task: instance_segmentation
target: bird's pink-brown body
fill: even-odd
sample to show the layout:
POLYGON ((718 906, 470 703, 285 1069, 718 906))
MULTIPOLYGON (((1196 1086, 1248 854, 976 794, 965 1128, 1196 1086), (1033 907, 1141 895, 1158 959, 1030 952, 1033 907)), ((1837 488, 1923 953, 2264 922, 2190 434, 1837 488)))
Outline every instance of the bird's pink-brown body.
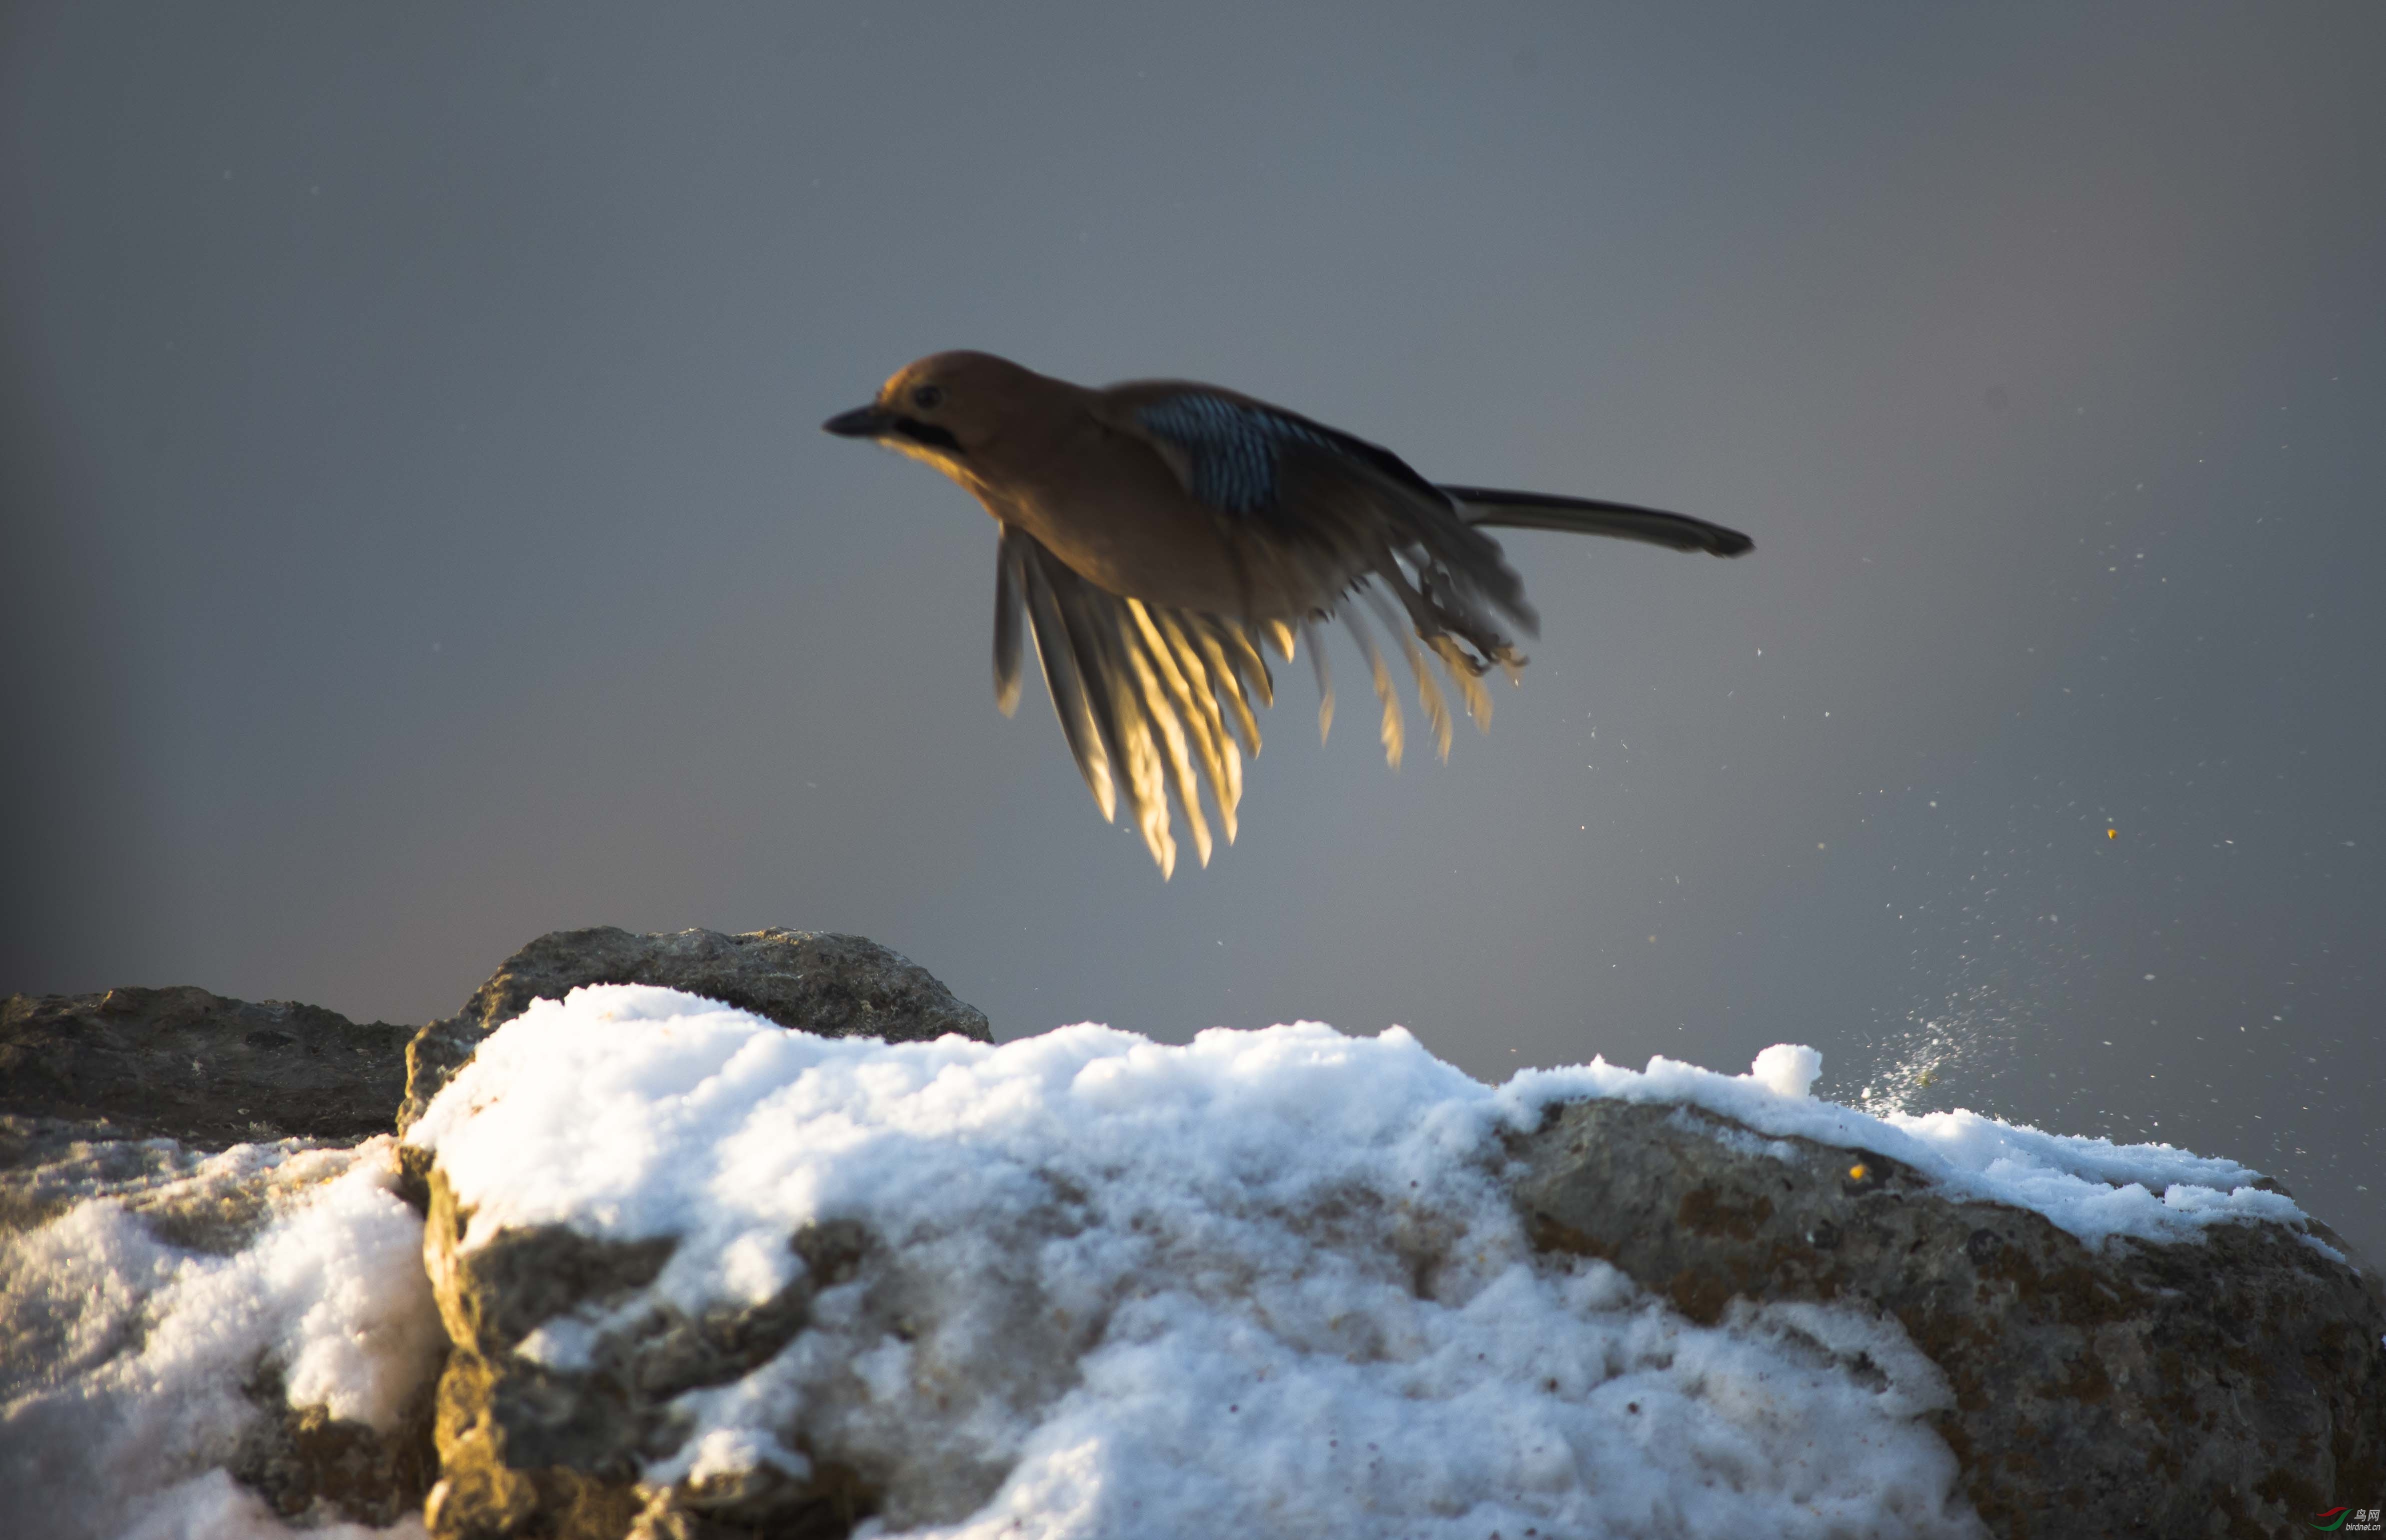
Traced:
POLYGON ((1183 382, 1140 382, 1097 391, 1042 375, 990 355, 949 352, 921 360, 890 378, 879 394, 881 408, 903 403, 921 382, 936 381, 962 452, 896 438, 893 445, 935 466, 973 494, 994 518, 1034 537, 1079 575, 1115 595, 1188 610, 1240 614, 1255 621, 1292 622, 1332 604, 1355 572, 1336 570, 1341 582, 1329 588, 1294 569, 1236 560, 1235 542, 1222 530, 1220 515, 1192 497, 1180 454, 1142 427, 1133 415, 1138 407, 1192 390, 1225 393, 1183 382))
POLYGON ((890 377, 873 404, 829 420, 828 432, 875 440, 929 463, 975 495, 1002 529, 996 632, 997 695, 1007 712, 1015 699, 1024 614, 1074 756, 1107 818, 1123 786, 1156 861, 1174 869, 1167 791, 1172 781, 1204 863, 1212 848, 1199 794, 1205 776, 1231 841, 1244 755, 1260 746, 1250 699, 1273 700, 1262 641, 1290 657, 1297 633, 1309 633, 1328 722, 1332 698, 1313 626, 1338 614, 1361 643, 1381 701, 1387 757, 1399 764, 1404 730, 1388 670, 1353 597, 1391 628, 1446 757, 1451 717, 1418 643, 1439 658, 1471 715, 1487 727, 1491 707, 1479 677, 1495 664, 1513 674, 1525 662, 1507 634, 1535 625, 1519 580, 1482 525, 1561 529, 1735 557, 1752 547, 1745 535, 1698 520, 1628 505, 1432 483, 1382 448, 1241 394, 1184 381, 1142 381, 1095 390, 1050 378, 987 354, 955 351, 924 357, 890 377))

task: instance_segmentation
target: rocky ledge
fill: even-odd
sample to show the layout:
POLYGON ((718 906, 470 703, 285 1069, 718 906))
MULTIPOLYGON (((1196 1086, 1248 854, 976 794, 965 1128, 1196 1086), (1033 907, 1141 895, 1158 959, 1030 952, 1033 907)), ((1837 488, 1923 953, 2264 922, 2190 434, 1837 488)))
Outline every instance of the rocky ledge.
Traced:
MULTIPOLYGON (((286 1003, 249 1005, 183 988, 7 1001, 0 1028, 0 1494, 31 1534, 117 1534, 161 1499, 292 1522, 424 1521, 442 1539, 839 1536, 872 1514, 891 1524, 955 1522, 1004 1499, 1027 1447, 985 1433, 1005 1416, 1030 1424, 1085 1396, 1153 1293, 1189 1292, 1230 1311, 1268 1292, 1243 1258, 1202 1252, 1207 1221, 1111 1202, 1096 1177, 1057 1159, 983 1215, 986 1277, 954 1277, 940 1232, 889 1195, 786 1223, 775 1255, 701 1252, 696 1225, 596 1206, 514 1211, 461 1141, 509 1083, 491 1071, 466 1109, 438 1099, 501 1025, 584 984, 639 984, 685 992, 817 1036, 990 1044, 986 1020, 908 960, 860 938, 781 931, 640 936, 599 929, 545 935, 509 958, 457 1015, 410 1033, 286 1003), (325 1329, 333 1285, 288 1282, 320 1256, 413 1257, 325 1329), (1097 1289, 1037 1258, 1097 1245, 1147 1258, 1097 1289), (176 1334, 204 1307, 253 1326, 176 1334), (764 1279, 724 1293, 708 1280, 735 1264, 764 1279)), ((1336 1265, 1395 1280, 1403 1310, 1481 1312, 1513 1236, 1517 1275, 1563 1281, 1585 1317, 1669 1333, 1626 1411, 1551 1372, 1566 1415, 1639 1417, 1702 1333, 1728 1334, 1880 1409, 1948 1461, 1942 1506, 1815 1533, 2241 1536, 2279 1534, 2337 1503, 2386 1499, 2386 1290, 2327 1228, 2279 1197, 2172 1234, 2082 1237, 2028 1207, 1983 1199, 1890 1150, 1800 1135, 1688 1101, 1562 1096, 1484 1139, 1462 1183, 1370 1191, 1341 1175, 1267 1219, 1336 1265)), ((1397 1326, 1347 1322, 1347 1310, 1316 1328, 1352 1366, 1399 1358, 1397 1326)), ((1284 1183, 1256 1167, 1208 1198, 1223 1211, 1284 1183)), ((555 1158, 592 1159, 584 1131, 549 1114, 555 1158)), ((625 1035, 654 999, 625 994, 625 1035)), ((1611 1386, 1639 1384, 1609 1346, 1611 1386)), ((981 1073, 983 1053, 939 1072, 981 1073)))
POLYGON ((1931 1418, 1960 1461, 1973 1507, 1998 1535, 2268 1535, 2354 1493, 2386 1492, 2386 1310, 2376 1275, 2353 1264, 2337 1237, 2316 1222, 2215 1224, 2190 1245, 2120 1236, 2091 1246, 2029 1209, 1950 1197, 1907 1165, 1881 1153, 1770 1137, 1698 1109, 1593 1101, 1553 1109, 1544 1127, 1516 1146, 1526 1171, 1515 1192, 1542 1248, 1606 1258, 1693 1321, 1717 1321, 1734 1301, 1861 1300, 1890 1316, 1948 1378, 1953 1402, 1931 1418))

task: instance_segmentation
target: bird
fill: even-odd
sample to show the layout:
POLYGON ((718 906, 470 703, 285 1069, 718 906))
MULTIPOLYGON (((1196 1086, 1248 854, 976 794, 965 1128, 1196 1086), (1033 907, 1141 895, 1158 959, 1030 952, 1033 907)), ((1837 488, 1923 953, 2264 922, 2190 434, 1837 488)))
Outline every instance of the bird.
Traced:
POLYGON ((1199 796, 1205 780, 1226 841, 1236 839, 1245 759, 1262 746, 1253 704, 1274 704, 1268 648, 1287 663, 1307 645, 1320 694, 1320 736, 1330 731, 1335 699, 1319 628, 1338 618, 1358 644, 1381 705, 1381 744, 1394 770, 1403 757, 1406 721, 1370 613, 1400 651, 1442 759, 1450 752, 1452 713, 1426 655, 1438 659, 1470 718, 1488 732, 1492 703, 1482 679, 1495 667, 1515 682, 1526 661, 1513 636, 1538 634, 1538 618, 1489 528, 1558 530, 1737 557, 1753 548, 1748 535, 1702 520, 1631 504, 1431 482, 1389 450, 1280 407, 1218 386, 1165 378, 1085 388, 981 351, 931 354, 896 371, 869 404, 828 419, 825 432, 874 443, 927 463, 973 495, 998 524, 993 670, 997 706, 1008 717, 1019 702, 1024 632, 1032 640, 1067 745, 1106 822, 1123 797, 1164 881, 1177 863, 1168 795, 1172 787, 1202 865, 1215 844, 1199 796))

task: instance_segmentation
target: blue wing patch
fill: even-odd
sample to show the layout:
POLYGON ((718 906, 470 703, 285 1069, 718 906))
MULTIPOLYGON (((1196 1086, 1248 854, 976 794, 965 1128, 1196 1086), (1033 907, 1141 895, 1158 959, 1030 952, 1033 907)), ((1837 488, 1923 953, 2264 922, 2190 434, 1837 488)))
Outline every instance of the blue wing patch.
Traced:
POLYGON ((1191 477, 1191 492, 1198 501, 1222 511, 1284 520, 1279 472, 1285 449, 1322 451, 1352 470, 1377 476, 1442 507, 1448 496, 1400 459, 1380 446, 1284 411, 1259 407, 1197 391, 1187 391, 1139 408, 1136 419, 1148 431, 1187 453, 1191 477))
POLYGON ((1329 437, 1295 419, 1217 396, 1188 392, 1143 407, 1136 416, 1147 430, 1187 453, 1194 498, 1221 511, 1263 515, 1278 511, 1278 453, 1287 444, 1301 444, 1333 452, 1337 447, 1329 437))

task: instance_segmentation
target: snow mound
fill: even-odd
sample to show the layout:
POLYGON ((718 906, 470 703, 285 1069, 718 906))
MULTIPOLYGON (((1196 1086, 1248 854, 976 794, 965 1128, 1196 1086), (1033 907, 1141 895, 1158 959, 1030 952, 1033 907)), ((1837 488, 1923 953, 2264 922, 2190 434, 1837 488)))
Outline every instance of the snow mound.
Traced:
POLYGON ((2028 1205, 2077 1235, 2191 1239, 2212 1222, 2298 1213, 2243 1168, 2171 1149, 2057 1137, 1962 1112, 1883 1121, 1808 1096, 1820 1058, 1794 1045, 1768 1049, 1746 1077, 1657 1059, 1639 1073, 1596 1062, 1486 1086, 1434 1058, 1405 1031, 1353 1039, 1317 1023, 1205 1034, 1180 1047, 1088 1024, 1000 1045, 818 1039, 666 989, 602 985, 538 1004, 492 1037, 408 1138, 433 1153, 476 1248, 510 1228, 560 1225, 602 1240, 676 1239, 664 1269, 638 1296, 549 1322, 521 1350, 565 1373, 603 1362, 602 1343, 662 1309, 685 1318, 758 1307, 801 1279, 796 1233, 831 1223, 863 1226, 885 1259, 876 1272, 819 1279, 807 1331, 750 1375, 678 1397, 678 1443, 647 1461, 646 1482, 685 1488, 768 1470, 801 1480, 825 1460, 875 1474, 887 1496, 870 1535, 1318 1534, 1634 1535, 1715 1531, 1791 1536, 1978 1534, 1927 1414, 1948 1404, 1943 1381, 1894 1323, 1848 1307, 1740 1305, 1712 1329, 1670 1313, 1602 1263, 1538 1258, 1503 1192, 1503 1133, 1535 1127, 1551 1103, 1589 1096, 1696 1104, 1774 1133, 1883 1151, 1967 1196, 2028 1205))
MULTIPOLYGON (((2247 1168, 2171 1148, 2054 1135, 1961 1111, 1881 1118, 1813 1099, 1815 1050, 1777 1044, 1737 1077, 1656 1058, 1638 1072, 1597 1061, 1485 1085, 1433 1058, 1405 1031, 1356 1039, 1314 1023, 1205 1034, 1180 1047, 1086 1025, 1000 1045, 819 1038, 664 988, 601 985, 538 1003, 490 1038, 407 1138, 433 1157, 473 1250, 506 1233, 559 1226, 596 1242, 673 1242, 651 1283, 545 1322, 517 1351, 559 1376, 601 1377, 656 1321, 716 1321, 802 1293, 802 1330, 741 1377, 681 1393, 640 1457, 647 1484, 690 1498, 858 1471, 885 1501, 865 1536, 1318 1535, 1978 1535, 1931 1414, 1950 1405, 1944 1378, 1891 1321, 1852 1306, 1736 1304, 1712 1327, 1679 1317, 1604 1263, 1537 1254, 1514 1212, 1507 1140, 1580 1097, 1702 1107, 1756 1130, 1892 1156, 1959 1197, 2026 1206, 2091 1246, 2119 1235, 2192 1245, 2215 1224, 2304 1217, 2247 1168)), ((147 1196, 87 1199, 0 1253, 0 1320, 27 1351, 0 1363, 0 1473, 19 1520, 46 1534, 165 1540, 279 1540, 295 1532, 229 1476, 277 1378, 290 1403, 387 1432, 414 1411, 443 1342, 417 1214, 396 1196, 392 1139, 342 1151, 253 1145, 202 1158, 147 1196)), ((386 1532, 337 1524, 305 1534, 421 1535, 413 1518, 386 1532)))
POLYGON ((262 1370, 279 1373, 291 1407, 323 1406, 333 1417, 390 1433, 435 1365, 444 1337, 421 1261, 421 1219, 395 1194, 395 1139, 384 1135, 351 1149, 309 1149, 295 1142, 239 1146, 198 1161, 187 1178, 145 1196, 146 1214, 112 1196, 84 1201, 0 1253, 0 1319, 43 1351, 11 1366, 33 1380, 8 1383, 0 1403, 0 1485, 11 1489, 26 1534, 133 1535, 190 1540, 260 1540, 291 1533, 264 1504, 236 1487, 221 1469, 265 1412, 251 1396, 262 1370), (237 1249, 216 1249, 226 1237, 209 1233, 198 1246, 171 1244, 159 1214, 216 1217, 260 1203, 237 1249))

